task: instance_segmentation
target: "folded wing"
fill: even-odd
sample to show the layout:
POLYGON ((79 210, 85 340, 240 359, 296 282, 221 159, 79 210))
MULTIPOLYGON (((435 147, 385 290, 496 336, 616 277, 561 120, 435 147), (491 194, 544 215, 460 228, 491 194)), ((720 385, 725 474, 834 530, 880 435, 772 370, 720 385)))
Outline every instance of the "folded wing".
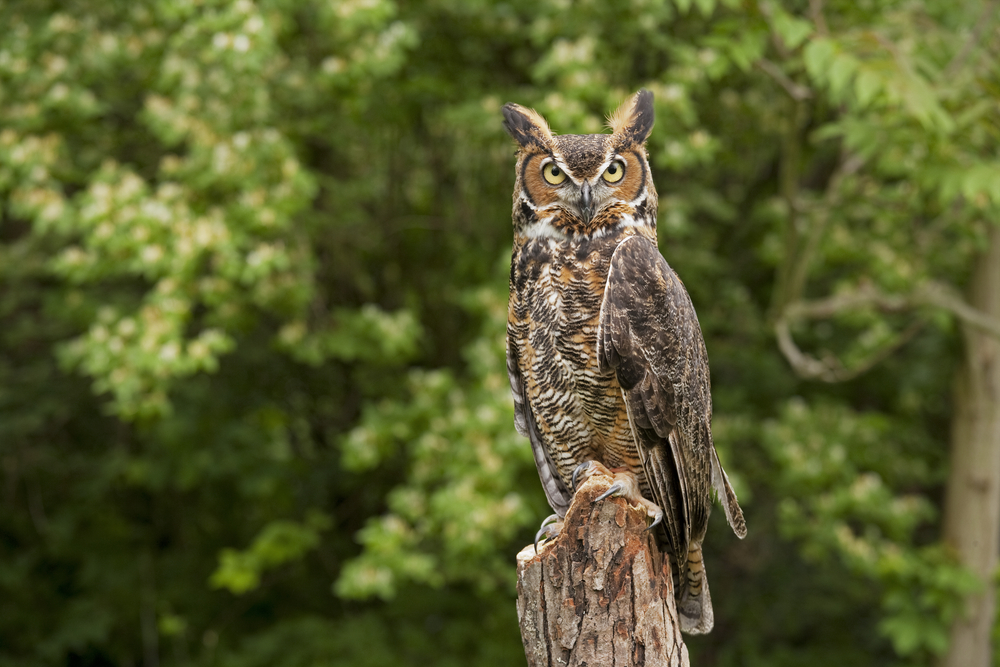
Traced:
POLYGON ((746 531, 741 509, 715 453, 710 427, 712 413, 708 362, 703 337, 695 311, 685 288, 651 240, 633 235, 620 243, 612 257, 598 328, 598 360, 602 369, 614 368, 627 406, 635 440, 652 498, 665 511, 665 528, 678 563, 685 564, 689 545, 703 541, 710 510, 712 488, 718 493, 733 531, 742 538, 746 531))

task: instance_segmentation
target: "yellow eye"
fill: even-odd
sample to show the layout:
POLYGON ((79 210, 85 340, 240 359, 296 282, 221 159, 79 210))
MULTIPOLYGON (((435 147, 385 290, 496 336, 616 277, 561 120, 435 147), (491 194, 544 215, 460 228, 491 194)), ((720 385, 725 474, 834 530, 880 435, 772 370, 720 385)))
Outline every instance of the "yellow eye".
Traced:
POLYGON ((566 178, 566 174, 558 165, 553 162, 549 162, 543 166, 542 173, 546 182, 552 185, 557 185, 562 183, 566 178))
POLYGON ((622 179, 625 171, 625 166, 623 162, 619 160, 614 160, 607 168, 602 175, 604 180, 610 183, 616 183, 622 179))

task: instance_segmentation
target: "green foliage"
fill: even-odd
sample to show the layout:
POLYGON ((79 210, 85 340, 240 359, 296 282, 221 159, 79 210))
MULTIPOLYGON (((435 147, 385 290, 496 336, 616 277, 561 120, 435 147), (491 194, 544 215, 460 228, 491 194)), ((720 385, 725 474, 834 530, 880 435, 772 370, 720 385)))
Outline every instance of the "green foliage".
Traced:
POLYGON ((784 536, 804 542, 803 556, 818 561, 837 557, 853 572, 881 585, 883 617, 878 629, 890 638, 898 655, 928 660, 945 652, 951 622, 963 608, 965 595, 982 585, 939 545, 913 546, 914 529, 937 514, 927 497, 892 490, 932 481, 926 461, 908 455, 921 444, 913 442, 925 436, 901 419, 895 422, 882 414, 857 414, 838 404, 819 403, 811 407, 793 398, 778 420, 764 425, 763 441, 775 465, 776 488, 783 498, 776 508, 784 536))
POLYGON ((996 20, 979 2, 857 3, 633 0, 629 5, 538 0, 400 3, 393 0, 173 0, 155 3, 20 1, 0 3, 0 489, 0 665, 112 664, 337 665, 523 665, 513 601, 514 556, 547 512, 527 442, 514 432, 503 347, 512 150, 497 113, 505 100, 534 106, 561 132, 600 132, 606 112, 641 85, 654 91, 657 119, 648 147, 660 196, 660 246, 693 295, 713 363, 716 443, 748 513, 750 537, 739 544, 714 520, 707 553, 718 619, 713 635, 689 642, 695 665, 928 664, 941 653, 962 594, 978 586, 938 541, 940 488, 958 339, 949 315, 925 305, 888 311, 870 302, 825 316, 794 314, 793 304, 876 293, 902 298, 930 284, 960 285, 999 208, 996 20), (826 368, 870 371, 835 386, 797 378, 776 348, 773 324, 782 317, 801 350, 826 368))
POLYGON ((466 383, 460 383, 447 371, 412 371, 407 395, 398 401, 387 401, 368 410, 346 439, 343 448, 345 469, 367 470, 406 449, 408 459, 406 480, 387 495, 388 513, 372 518, 357 536, 365 552, 346 564, 335 586, 340 595, 357 599, 373 595, 387 599, 393 597, 400 582, 416 582, 438 587, 446 583, 467 581, 482 591, 502 588, 510 594, 514 583, 503 546, 537 520, 519 490, 534 477, 534 460, 518 435, 510 430, 513 414, 504 358, 505 304, 495 291, 482 290, 468 294, 467 303, 482 312, 485 324, 482 335, 465 350, 470 375, 466 383))
POLYGON ((219 556, 220 564, 209 580, 213 587, 226 589, 235 594, 245 593, 259 587, 261 574, 266 570, 302 558, 304 554, 319 544, 321 531, 330 527, 330 518, 314 509, 302 524, 281 519, 268 523, 254 539, 250 547, 242 552, 231 549, 223 549, 219 556))

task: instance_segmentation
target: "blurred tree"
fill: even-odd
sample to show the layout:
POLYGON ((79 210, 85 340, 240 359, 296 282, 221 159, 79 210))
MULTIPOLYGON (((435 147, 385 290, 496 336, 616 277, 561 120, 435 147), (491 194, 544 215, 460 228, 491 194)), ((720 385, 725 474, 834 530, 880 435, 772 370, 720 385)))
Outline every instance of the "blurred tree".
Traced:
MULTIPOLYGON (((985 333, 967 324, 964 329, 965 357, 956 377, 954 409, 951 437, 950 471, 945 502, 944 539, 958 551, 962 562, 984 581, 992 582, 998 566, 997 545, 1000 541, 1000 391, 1000 332, 985 333)), ((987 586, 969 598, 965 615, 956 619, 952 628, 950 646, 944 665, 992 665, 992 638, 996 617, 996 592, 994 586, 987 586)), ((1000 322, 1000 225, 990 229, 989 246, 977 258, 969 288, 969 303, 975 311, 995 322, 1000 322)))
MULTIPOLYGON (((739 545, 714 521, 708 554, 718 623, 712 635, 689 642, 696 665, 927 664, 963 645, 963 596, 982 587, 939 540, 949 432, 957 456, 971 387, 950 395, 951 379, 994 342, 978 334, 998 315, 972 277, 989 274, 997 235, 997 14, 993 2, 769 2, 632 0, 630 6, 558 0, 427 0, 168 0, 158 3, 13 0, 0 4, 0 402, 0 459, 4 471, 0 545, 0 665, 207 664, 243 665, 524 664, 513 605, 514 557, 546 510, 526 441, 516 437, 502 358, 512 156, 497 113, 504 100, 539 107, 559 132, 600 132, 603 114, 640 85, 654 90, 659 118, 649 145, 660 194, 660 248, 688 285, 706 335, 714 376, 717 444, 747 511, 751 537, 739 545)), ((992 612, 990 591, 968 623, 982 656, 992 612)))
MULTIPOLYGON (((991 630, 995 622, 993 580, 1000 543, 1000 423, 992 360, 1000 335, 1000 275, 993 269, 1000 261, 1000 237, 997 232, 997 117, 979 104, 995 106, 997 85, 995 5, 987 2, 937 8, 931 4, 896 8, 894 27, 858 26, 825 16, 822 3, 810 4, 812 27, 781 17, 773 9, 764 12, 785 48, 801 46, 806 85, 797 81, 798 64, 785 57, 781 67, 765 66, 786 89, 795 106, 793 136, 785 145, 781 181, 787 220, 783 254, 775 286, 775 331, 781 351, 800 375, 829 382, 843 381, 863 373, 911 339, 931 319, 945 313, 956 317, 965 333, 964 358, 959 368, 953 407, 944 537, 981 584, 962 609, 949 602, 953 624, 944 664, 988 666, 992 661, 991 630), (802 153, 794 138, 816 87, 841 106, 836 115, 817 135, 841 138, 841 154, 819 208, 813 210, 800 194, 802 153), (804 300, 813 264, 833 259, 823 248, 842 255, 829 240, 852 189, 866 210, 847 213, 873 230, 842 236, 860 249, 861 270, 838 278, 831 297, 814 301, 804 300), (802 352, 793 340, 792 327, 806 320, 849 320, 865 328, 844 352, 819 358, 802 352), (964 301, 954 283, 969 279, 970 301, 964 301), (976 241, 962 251, 951 243, 956 234, 976 241), (878 219, 900 215, 892 230, 878 219), (906 192, 917 196, 906 203, 897 196, 906 192), (906 313, 910 322, 903 326, 897 314, 906 313), (961 258, 963 271, 955 272, 955 259, 961 258), (963 269, 975 263, 971 278, 963 269)), ((916 642, 915 624, 899 624, 889 618, 883 626, 893 635, 897 651, 916 642)), ((944 653, 946 643, 937 631, 922 634, 933 653, 944 653)))

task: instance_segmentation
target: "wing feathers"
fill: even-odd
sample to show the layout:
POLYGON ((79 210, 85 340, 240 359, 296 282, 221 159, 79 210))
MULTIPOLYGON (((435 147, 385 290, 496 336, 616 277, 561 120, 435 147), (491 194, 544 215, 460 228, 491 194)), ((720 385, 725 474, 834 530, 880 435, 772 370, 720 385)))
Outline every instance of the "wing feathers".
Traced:
POLYGON ((510 342, 508 341, 506 352, 506 361, 509 379, 515 410, 515 427, 517 431, 521 436, 528 437, 528 429, 526 417, 526 402, 520 373, 515 356, 511 352, 510 342))
POLYGON ((553 509, 560 517, 564 517, 571 500, 571 494, 558 474, 558 470, 543 442, 524 392, 524 387, 515 350, 509 338, 506 353, 507 369, 515 406, 515 427, 520 434, 529 438, 532 448, 533 455, 546 498, 553 509))
POLYGON ((682 502, 684 496, 683 481, 677 474, 678 466, 676 461, 668 460, 670 454, 665 446, 657 446, 659 439, 651 429, 640 424, 642 410, 633 410, 633 406, 638 405, 640 400, 628 396, 623 390, 629 420, 653 501, 663 509, 665 526, 677 563, 685 563, 687 538, 682 546, 675 536, 687 534, 686 512, 682 502))
POLYGON ((700 542, 706 531, 713 487, 718 493, 734 532, 745 535, 745 525, 739 505, 715 453, 710 428, 712 410, 708 364, 700 327, 686 290, 660 254, 652 240, 633 235, 619 244, 611 259, 598 330, 598 363, 602 369, 614 368, 626 402, 636 442, 655 501, 663 507, 677 508, 679 513, 668 527, 675 551, 686 550, 690 541, 700 542), (673 467, 673 476, 666 473, 663 467, 673 467))
POLYGON ((736 495, 732 488, 727 475, 720 462, 716 453, 713 448, 712 455, 712 482, 724 510, 728 522, 736 535, 741 539, 745 538, 747 530, 745 520, 736 495))

